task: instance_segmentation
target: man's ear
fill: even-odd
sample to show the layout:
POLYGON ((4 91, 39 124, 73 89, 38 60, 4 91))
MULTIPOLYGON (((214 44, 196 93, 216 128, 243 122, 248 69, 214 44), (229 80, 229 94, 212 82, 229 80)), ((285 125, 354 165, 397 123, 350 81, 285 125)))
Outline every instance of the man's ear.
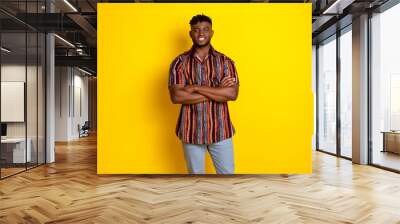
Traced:
POLYGON ((211 30, 211 33, 210 38, 213 36, 214 32, 214 30, 211 30))

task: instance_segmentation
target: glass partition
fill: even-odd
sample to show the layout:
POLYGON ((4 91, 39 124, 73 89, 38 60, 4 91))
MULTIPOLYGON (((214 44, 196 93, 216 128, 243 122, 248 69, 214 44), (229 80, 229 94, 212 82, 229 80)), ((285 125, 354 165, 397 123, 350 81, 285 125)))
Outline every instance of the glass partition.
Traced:
POLYGON ((372 150, 371 159, 373 164, 396 170, 400 170, 400 65, 399 61, 400 55, 400 32, 398 28, 398 21, 400 21, 400 4, 399 4, 382 13, 376 14, 371 18, 371 35, 372 46, 371 64, 372 68, 371 75, 371 122, 372 150))
POLYGON ((336 154, 336 84, 336 36, 333 36, 319 45, 318 50, 318 108, 319 106, 318 115, 318 149, 327 152, 336 154))
POLYGON ((0 1, 0 8, 15 10, 11 13, 0 12, 0 44, 1 48, 0 67, 0 82, 1 102, 0 109, 1 133, 0 156, 0 177, 1 179, 39 165, 45 163, 45 61, 46 57, 45 46, 46 42, 45 38, 45 34, 16 18, 25 15, 24 13, 44 13, 44 1, 0 1))
POLYGON ((27 58, 26 45, 26 32, 11 32, 7 33, 3 32, 1 35, 1 84, 1 107, 0 105, 1 115, 2 134, 1 141, 1 172, 2 178, 26 170, 26 163, 31 161, 30 142, 26 140, 27 126, 26 111, 27 69, 26 62, 27 58))
POLYGON ((352 157, 352 38, 351 25, 342 32, 340 39, 340 123, 340 137, 341 141, 340 154, 345 157, 350 158, 352 157))

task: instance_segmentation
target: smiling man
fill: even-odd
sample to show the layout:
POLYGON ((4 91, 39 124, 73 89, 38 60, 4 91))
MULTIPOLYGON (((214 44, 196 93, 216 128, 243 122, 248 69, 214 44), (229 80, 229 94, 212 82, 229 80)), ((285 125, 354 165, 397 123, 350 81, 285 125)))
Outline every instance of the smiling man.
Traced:
POLYGON ((235 132, 229 114, 227 101, 237 100, 239 83, 237 72, 233 61, 223 54, 217 51, 211 46, 210 42, 214 32, 212 29, 212 21, 208 16, 202 15, 196 15, 191 19, 190 24, 191 29, 189 33, 193 43, 192 48, 175 58, 170 67, 169 82, 169 89, 172 102, 176 104, 182 104, 181 109, 176 128, 176 134, 182 140, 188 172, 192 174, 204 174, 205 170, 205 154, 207 150, 210 154, 215 168, 218 174, 234 174, 234 162, 232 138, 235 132))

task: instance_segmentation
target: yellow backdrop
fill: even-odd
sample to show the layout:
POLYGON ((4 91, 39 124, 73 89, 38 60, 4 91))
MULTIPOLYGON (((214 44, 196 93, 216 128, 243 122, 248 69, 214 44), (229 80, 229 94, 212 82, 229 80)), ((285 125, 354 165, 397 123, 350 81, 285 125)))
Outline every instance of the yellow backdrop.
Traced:
MULTIPOLYGON (((239 74, 240 88, 237 101, 229 103, 232 120, 236 130, 234 138, 235 173, 246 174, 289 173, 311 173, 311 141, 313 129, 313 103, 311 83, 311 4, 268 4, 264 3, 186 4, 147 3, 121 4, 100 3, 98 7, 98 174, 169 174, 186 173, 185 163, 181 143, 174 133, 180 106, 171 103, 167 89, 169 65, 176 56, 191 47, 191 40, 189 36, 189 21, 193 15, 204 13, 213 19, 214 36, 212 42, 214 47, 234 60, 239 74)), ((207 173, 214 173, 210 159, 207 158, 207 173)))

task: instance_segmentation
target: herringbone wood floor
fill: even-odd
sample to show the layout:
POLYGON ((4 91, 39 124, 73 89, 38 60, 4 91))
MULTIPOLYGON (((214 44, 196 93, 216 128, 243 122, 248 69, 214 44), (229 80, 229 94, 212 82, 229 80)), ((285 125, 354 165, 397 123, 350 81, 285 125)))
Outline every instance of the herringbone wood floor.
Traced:
POLYGON ((314 173, 310 175, 243 175, 227 177, 147 176, 132 176, 128 175, 100 176, 96 175, 96 142, 94 136, 74 142, 57 145, 56 163, 40 167, 7 179, 0 181, 0 223, 214 223, 383 223, 400 223, 400 175, 368 166, 351 165, 351 162, 318 152, 314 153, 314 173))

